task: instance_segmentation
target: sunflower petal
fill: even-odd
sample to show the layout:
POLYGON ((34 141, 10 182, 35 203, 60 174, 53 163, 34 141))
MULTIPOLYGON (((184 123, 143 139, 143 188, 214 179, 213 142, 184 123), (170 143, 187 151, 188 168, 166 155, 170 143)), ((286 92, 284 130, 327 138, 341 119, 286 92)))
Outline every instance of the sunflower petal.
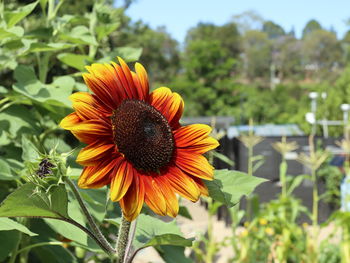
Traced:
POLYGON ((82 173, 78 181, 78 186, 82 188, 92 188, 95 183, 100 181, 103 180, 109 183, 110 181, 110 174, 114 167, 120 163, 120 158, 115 158, 117 159, 111 159, 113 160, 108 159, 95 166, 88 166, 84 168, 82 173))
POLYGON ((83 120, 96 119, 103 118, 109 115, 108 110, 103 105, 97 98, 97 97, 93 95, 86 92, 77 92, 75 93, 74 93, 69 97, 73 104, 73 108, 75 109, 78 116, 83 120))
POLYGON ((149 82, 147 73, 145 69, 140 63, 136 63, 135 66, 136 75, 139 81, 139 88, 138 88, 141 94, 144 99, 148 98, 149 94, 149 82))
POLYGON ((154 177, 146 175, 141 177, 144 183, 145 189, 145 201, 146 203, 156 214, 164 216, 166 215, 167 207, 166 203, 165 198, 160 188, 157 183, 153 178, 154 177))
POLYGON ((123 213, 125 217, 128 221, 133 221, 139 214, 142 208, 144 200, 145 192, 144 185, 142 180, 140 180, 139 175, 134 173, 134 177, 131 185, 130 186, 128 190, 122 199, 120 199, 120 205, 122 209, 123 213))
POLYGON ((77 157, 76 162, 84 166, 91 166, 96 165, 96 162, 98 162, 106 157, 111 156, 112 153, 113 155, 113 150, 116 146, 113 144, 106 144, 105 142, 97 141, 87 146, 80 151, 77 157))
POLYGON ((177 198, 172 188, 169 183, 164 176, 156 176, 158 177, 154 177, 154 179, 157 183, 159 186, 159 187, 165 198, 167 209, 166 213, 168 216, 175 217, 177 216, 179 210, 179 206, 177 198))
POLYGON ((201 178, 196 177, 192 176, 190 176, 194 181, 197 185, 197 186, 199 189, 201 193, 201 195, 205 196, 209 196, 208 188, 207 187, 201 178))
POLYGON ((193 124, 183 127, 181 127, 174 132, 174 136, 177 148, 181 148, 195 152, 201 154, 216 148, 220 145, 217 140, 209 136, 212 129, 208 125, 200 124, 193 124))
POLYGON ((68 115, 64 118, 61 121, 59 125, 61 127, 64 129, 70 130, 70 128, 75 126, 77 124, 82 121, 78 115, 74 112, 68 115))
POLYGON ((113 174, 111 185, 110 197, 112 201, 116 202, 123 198, 124 196, 128 190, 131 184, 133 179, 134 169, 128 162, 124 160, 115 171, 115 174, 113 174))
POLYGON ((179 127, 179 121, 182 115, 184 107, 184 103, 180 95, 176 93, 171 92, 170 88, 162 87, 153 91, 150 95, 150 104, 152 105, 160 112, 166 117, 171 127, 175 129, 179 127))
POLYGON ((171 186, 177 193, 186 198, 194 202, 198 200, 200 196, 201 192, 197 185, 190 177, 183 173, 180 169, 175 166, 171 166, 170 168, 169 166, 169 176, 166 176, 166 178, 169 182, 171 186))
POLYGON ((213 180, 213 172, 214 168, 211 166, 206 158, 200 154, 195 153, 186 151, 182 149, 177 149, 176 162, 176 166, 178 167, 185 172, 193 176, 208 180, 213 180))

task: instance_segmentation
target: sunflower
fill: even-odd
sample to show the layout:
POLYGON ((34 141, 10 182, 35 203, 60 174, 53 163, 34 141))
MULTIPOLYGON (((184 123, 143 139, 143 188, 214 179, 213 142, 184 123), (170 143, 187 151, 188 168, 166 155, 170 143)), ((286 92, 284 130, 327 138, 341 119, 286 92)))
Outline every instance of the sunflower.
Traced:
POLYGON ((88 145, 79 152, 76 162, 85 167, 78 181, 79 188, 98 188, 110 184, 110 197, 112 201, 119 202, 123 213, 126 219, 131 221, 137 217, 145 202, 156 214, 176 217, 179 207, 176 193, 194 202, 198 200, 201 195, 208 195, 208 191, 202 179, 207 180, 213 180, 213 168, 202 154, 217 147, 218 141, 209 136, 211 129, 208 125, 196 124, 181 127, 179 122, 184 108, 184 103, 180 95, 165 87, 159 88, 150 93, 147 73, 141 64, 135 63, 135 72, 131 71, 127 65, 122 59, 118 58, 120 64, 94 64, 86 67, 89 73, 84 73, 83 77, 92 94, 85 92, 79 92, 72 94, 70 98, 75 111, 67 116, 61 121, 60 126, 65 129, 70 130, 76 138, 88 145))

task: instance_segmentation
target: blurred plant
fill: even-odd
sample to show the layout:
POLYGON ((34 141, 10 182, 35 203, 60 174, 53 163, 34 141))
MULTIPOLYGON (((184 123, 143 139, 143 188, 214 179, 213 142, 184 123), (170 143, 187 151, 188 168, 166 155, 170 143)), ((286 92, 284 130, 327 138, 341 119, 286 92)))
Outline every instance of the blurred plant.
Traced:
MULTIPOLYGON (((280 181, 282 185, 282 197, 285 198, 287 197, 287 167, 286 156, 288 153, 293 151, 297 149, 298 147, 297 143, 293 141, 288 143, 287 144, 286 138, 287 137, 283 136, 281 142, 276 142, 272 144, 273 148, 281 154, 282 158, 282 160, 280 164, 280 181)), ((296 179, 295 177, 294 181, 294 183, 296 179)))
POLYGON ((312 221, 312 229, 313 229, 311 237, 308 236, 307 245, 309 252, 310 262, 317 262, 318 260, 319 249, 318 244, 319 227, 318 224, 318 211, 319 199, 318 188, 317 171, 325 160, 326 160, 329 154, 325 151, 316 151, 314 146, 314 142, 313 140, 314 138, 311 134, 309 137, 309 156, 304 153, 300 153, 296 161, 298 161, 307 167, 311 170, 311 179, 313 186, 313 192, 312 215, 311 217, 312 221))

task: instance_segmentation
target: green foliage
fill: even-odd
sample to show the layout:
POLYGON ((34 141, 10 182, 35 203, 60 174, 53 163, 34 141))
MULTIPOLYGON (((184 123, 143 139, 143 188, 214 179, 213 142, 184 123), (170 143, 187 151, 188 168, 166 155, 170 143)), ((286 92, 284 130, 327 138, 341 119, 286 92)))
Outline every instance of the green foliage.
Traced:
POLYGON ((231 207, 237 204, 242 196, 246 195, 247 196, 260 184, 266 181, 265 179, 252 176, 247 176, 247 174, 236 171, 224 170, 215 170, 214 181, 205 181, 208 188, 210 197, 219 202, 226 205, 226 206, 231 207))

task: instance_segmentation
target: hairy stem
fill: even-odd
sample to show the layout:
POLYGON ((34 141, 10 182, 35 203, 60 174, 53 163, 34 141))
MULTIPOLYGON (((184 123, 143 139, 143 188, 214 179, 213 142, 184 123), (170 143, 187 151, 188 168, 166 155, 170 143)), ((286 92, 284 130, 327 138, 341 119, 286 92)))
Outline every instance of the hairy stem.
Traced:
POLYGON ((99 241, 103 246, 105 248, 106 248, 109 254, 114 254, 115 250, 114 249, 106 239, 95 222, 92 216, 88 210, 81 196, 77 187, 70 179, 66 177, 65 180, 70 187, 79 204, 82 211, 86 217, 88 221, 89 226, 90 226, 93 232, 93 233, 99 241))
POLYGON ((122 222, 119 229, 119 233, 116 247, 118 259, 117 257, 117 263, 124 263, 125 259, 126 253, 126 249, 128 242, 130 229, 131 223, 126 219, 124 215, 123 214, 122 221, 122 222))

